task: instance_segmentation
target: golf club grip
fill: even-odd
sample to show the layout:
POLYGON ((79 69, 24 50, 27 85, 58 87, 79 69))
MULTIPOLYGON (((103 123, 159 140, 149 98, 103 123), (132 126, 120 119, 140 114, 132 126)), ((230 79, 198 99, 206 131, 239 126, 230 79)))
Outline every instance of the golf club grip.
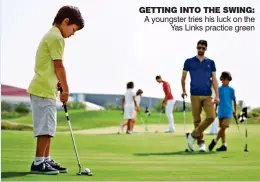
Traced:
MULTIPOLYGON (((64 108, 65 114, 66 112, 67 120, 69 120, 68 115, 67 108, 66 104, 63 105, 64 108)), ((59 87, 59 88, 60 93, 64 92, 63 91, 62 87, 59 87)))
POLYGON ((183 99, 183 111, 187 110, 186 109, 185 99, 183 99))

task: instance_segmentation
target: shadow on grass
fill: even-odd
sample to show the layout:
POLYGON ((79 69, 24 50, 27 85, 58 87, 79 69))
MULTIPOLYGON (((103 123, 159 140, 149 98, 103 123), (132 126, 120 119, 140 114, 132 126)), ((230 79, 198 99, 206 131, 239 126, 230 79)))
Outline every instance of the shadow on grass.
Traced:
POLYGON ((182 151, 178 151, 176 152, 170 152, 154 153, 135 153, 132 155, 139 156, 146 156, 159 155, 163 156, 172 155, 211 155, 216 153, 218 153, 213 151, 211 152, 188 152, 182 151))
POLYGON ((20 177, 25 176, 32 173, 28 172, 1 172, 1 178, 5 178, 20 177))

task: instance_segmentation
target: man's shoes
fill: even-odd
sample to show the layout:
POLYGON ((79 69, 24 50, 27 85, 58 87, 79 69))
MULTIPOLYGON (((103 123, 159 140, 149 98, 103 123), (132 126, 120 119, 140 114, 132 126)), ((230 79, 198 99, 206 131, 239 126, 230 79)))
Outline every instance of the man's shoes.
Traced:
POLYGON ((61 173, 67 173, 68 172, 67 168, 62 167, 59 163, 55 162, 52 158, 50 161, 44 161, 49 164, 50 164, 51 167, 57 170, 61 173))
POLYGON ((201 143, 203 144, 199 144, 199 152, 205 152, 206 151, 206 147, 205 143, 201 143))
POLYGON ((174 133, 174 130, 165 130, 165 133, 174 133))
POLYGON ((212 151, 216 144, 215 139, 213 139, 210 144, 208 148, 210 152, 211 151, 212 151))
POLYGON ((54 175, 59 174, 59 171, 58 170, 53 168, 50 164, 44 161, 45 162, 40 163, 39 165, 35 165, 34 162, 32 163, 31 168, 31 173, 36 174, 41 174, 54 175))
POLYGON ((191 151, 194 151, 194 144, 195 140, 191 135, 191 133, 187 133, 186 135, 188 140, 188 146, 191 151))
POLYGON ((126 132, 126 134, 133 134, 133 132, 129 130, 129 131, 126 132))
POLYGON ((216 151, 227 151, 227 147, 224 145, 220 146, 222 147, 216 149, 216 151))

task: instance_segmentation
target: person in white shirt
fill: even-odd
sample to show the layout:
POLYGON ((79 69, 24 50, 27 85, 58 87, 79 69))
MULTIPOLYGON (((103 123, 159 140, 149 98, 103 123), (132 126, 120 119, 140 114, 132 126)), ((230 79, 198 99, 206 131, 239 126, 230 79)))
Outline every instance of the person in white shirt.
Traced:
MULTIPOLYGON (((134 99, 136 103, 136 108, 138 109, 134 110, 133 116, 133 120, 132 118, 130 122, 130 127, 128 127, 127 132, 127 134, 130 134, 134 132, 133 129, 136 122, 136 112, 140 111, 139 110, 139 108, 141 100, 141 96, 143 93, 144 92, 140 89, 138 89, 135 95, 134 99)), ((129 120, 128 121, 120 125, 121 130, 123 133, 124 126, 129 125, 129 120)), ((124 109, 124 119, 129 119, 127 118, 125 116, 125 112, 127 115, 128 110, 126 113, 125 110, 125 106, 124 109)), ((126 93, 125 96, 127 95, 126 93)), ((128 94, 128 91, 127 92, 128 94)))

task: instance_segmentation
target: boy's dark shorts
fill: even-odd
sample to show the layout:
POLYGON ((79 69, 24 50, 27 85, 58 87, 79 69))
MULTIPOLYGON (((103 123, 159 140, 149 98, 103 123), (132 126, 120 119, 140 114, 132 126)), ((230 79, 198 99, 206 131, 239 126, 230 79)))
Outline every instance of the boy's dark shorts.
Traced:
POLYGON ((233 118, 220 118, 219 121, 219 127, 224 128, 228 128, 232 119, 233 118))

